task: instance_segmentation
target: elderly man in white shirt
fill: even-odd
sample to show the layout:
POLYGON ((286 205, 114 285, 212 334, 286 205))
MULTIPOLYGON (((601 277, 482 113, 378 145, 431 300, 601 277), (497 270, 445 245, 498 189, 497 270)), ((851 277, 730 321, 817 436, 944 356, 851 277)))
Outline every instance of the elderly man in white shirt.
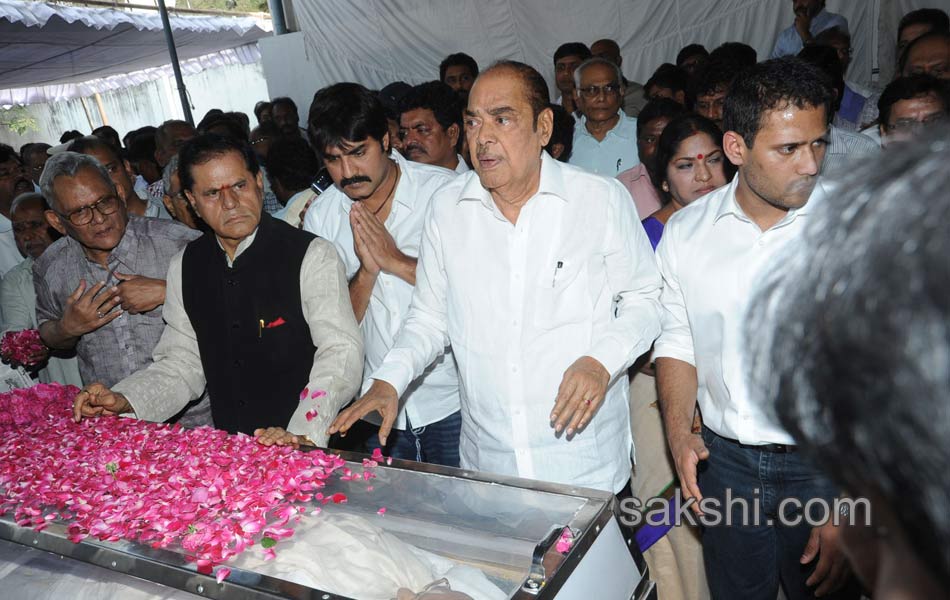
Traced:
POLYGON ((466 132, 476 171, 459 177, 436 192, 425 226, 410 316, 363 398, 339 416, 330 431, 346 431, 362 414, 379 409, 384 419, 379 436, 385 438, 398 412, 398 401, 411 381, 451 344, 458 362, 462 384, 461 466, 475 470, 583 486, 619 493, 628 488, 632 446, 629 421, 627 367, 652 344, 659 331, 658 304, 660 280, 649 245, 628 193, 619 182, 558 162, 542 151, 554 127, 546 84, 538 72, 521 62, 501 61, 480 76, 471 91, 466 116, 466 132))
POLYGON ((829 140, 829 111, 832 94, 816 68, 792 57, 762 62, 732 86, 724 107, 724 151, 739 171, 732 183, 692 203, 669 219, 656 253, 663 280, 663 331, 654 348, 659 396, 668 440, 685 497, 707 503, 691 506, 698 513, 728 506, 720 515, 735 526, 707 526, 702 537, 707 576, 713 599, 737 598, 775 600, 780 584, 789 600, 802 600, 834 591, 847 580, 849 570, 840 550, 837 528, 830 524, 812 528, 805 520, 796 525, 779 520, 803 516, 781 502, 785 499, 832 501, 839 491, 794 449, 792 437, 764 413, 764 399, 753 397, 747 390, 742 369, 745 351, 741 336, 746 317, 744 308, 763 272, 782 267, 775 258, 780 247, 800 235, 813 206, 823 193, 818 176, 829 140), (691 431, 697 400, 704 424, 701 435, 691 431), (729 498, 743 500, 751 507, 744 518, 729 498), (762 515, 760 522, 748 522, 748 514, 762 515))
MULTIPOLYGON (((381 366, 408 314, 416 277, 416 264, 423 233, 423 226, 434 192, 457 176, 453 171, 437 166, 409 161, 391 149, 386 114, 376 95, 360 85, 348 83, 323 88, 315 95, 309 117, 316 144, 334 184, 305 215, 304 229, 332 242, 344 263, 352 305, 363 332, 365 353, 363 392, 372 385, 369 375, 381 366)), ((448 351, 410 385, 395 423, 396 431, 385 450, 393 457, 459 467, 460 402, 458 373, 454 357, 448 351)), ((444 88, 453 106, 457 107, 454 91, 443 83, 433 83, 444 88)), ((367 442, 371 448, 381 447, 375 433, 367 442)), ((377 414, 366 419, 380 425, 377 414)))

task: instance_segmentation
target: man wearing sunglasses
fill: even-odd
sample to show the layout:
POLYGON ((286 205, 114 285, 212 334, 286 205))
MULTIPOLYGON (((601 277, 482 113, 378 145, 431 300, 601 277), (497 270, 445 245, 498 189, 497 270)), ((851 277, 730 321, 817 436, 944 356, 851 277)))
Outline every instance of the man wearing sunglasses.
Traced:
POLYGON ((637 119, 624 114, 621 110, 624 92, 623 79, 619 68, 609 60, 594 57, 578 66, 574 73, 576 85, 574 91, 576 103, 583 115, 575 128, 573 150, 570 163, 601 175, 612 177, 639 164, 636 130, 637 119))
POLYGON ((64 237, 51 245, 33 265, 39 330, 45 345, 57 350, 76 350, 82 378, 85 382, 100 381, 111 385, 152 363, 152 352, 164 328, 160 306, 165 302, 165 279, 171 258, 200 233, 175 222, 129 215, 107 170, 93 156, 64 151, 49 159, 40 180, 41 190, 51 207, 45 218, 64 237))

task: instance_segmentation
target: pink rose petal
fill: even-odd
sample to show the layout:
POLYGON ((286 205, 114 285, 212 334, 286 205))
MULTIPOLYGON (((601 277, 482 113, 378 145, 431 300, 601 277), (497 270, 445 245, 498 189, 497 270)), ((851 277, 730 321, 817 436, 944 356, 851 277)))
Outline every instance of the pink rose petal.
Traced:
POLYGON ((216 576, 216 580, 219 584, 223 582, 231 573, 231 569, 226 567, 220 567, 217 571, 216 576))

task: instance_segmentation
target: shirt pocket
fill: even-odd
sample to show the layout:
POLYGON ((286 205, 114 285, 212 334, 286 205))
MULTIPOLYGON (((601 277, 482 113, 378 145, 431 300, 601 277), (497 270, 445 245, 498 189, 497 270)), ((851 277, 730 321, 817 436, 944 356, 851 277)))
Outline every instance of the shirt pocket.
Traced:
POLYGON ((590 295, 590 279, 589 268, 585 261, 560 261, 558 268, 546 273, 541 273, 536 283, 533 322, 536 327, 543 330, 550 330, 567 325, 589 321, 592 313, 592 303, 590 295))

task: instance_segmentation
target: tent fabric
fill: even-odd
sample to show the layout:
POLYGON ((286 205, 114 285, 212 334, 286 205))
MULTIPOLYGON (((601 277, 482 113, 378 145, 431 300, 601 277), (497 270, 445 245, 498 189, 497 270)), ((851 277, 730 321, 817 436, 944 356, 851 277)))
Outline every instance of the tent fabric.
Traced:
MULTIPOLYGON (((501 58, 523 61, 538 69, 553 83, 553 52, 562 42, 579 41, 589 44, 603 37, 615 39, 621 47, 625 77, 643 83, 662 62, 673 62, 679 49, 690 43, 700 43, 711 49, 727 41, 741 41, 755 47, 761 60, 768 57, 779 32, 793 23, 792 2, 772 0, 628 0, 454 0, 445 3, 422 0, 291 0, 297 24, 303 34, 307 66, 286 60, 283 73, 268 70, 268 48, 264 48, 264 66, 270 86, 294 88, 290 77, 300 77, 300 69, 306 66, 312 89, 337 81, 352 80, 377 88, 399 79, 413 84, 437 78, 439 62, 451 52, 463 51, 473 56, 482 68, 501 58)), ((880 0, 865 1, 829 0, 826 9, 846 16, 853 36, 853 59, 848 78, 863 85, 870 84, 876 50, 873 37, 880 0)))
MULTIPOLYGON (((99 8, 64 6, 31 1, 0 0, 0 80, 5 89, 0 90, 0 104, 5 105, 48 102, 76 97, 150 80, 170 72, 169 59, 160 15, 155 11, 133 11, 99 8)), ((253 17, 185 16, 169 15, 180 60, 193 72, 212 66, 253 62, 259 58, 258 49, 247 45, 271 33, 272 27, 270 20, 253 17)))

